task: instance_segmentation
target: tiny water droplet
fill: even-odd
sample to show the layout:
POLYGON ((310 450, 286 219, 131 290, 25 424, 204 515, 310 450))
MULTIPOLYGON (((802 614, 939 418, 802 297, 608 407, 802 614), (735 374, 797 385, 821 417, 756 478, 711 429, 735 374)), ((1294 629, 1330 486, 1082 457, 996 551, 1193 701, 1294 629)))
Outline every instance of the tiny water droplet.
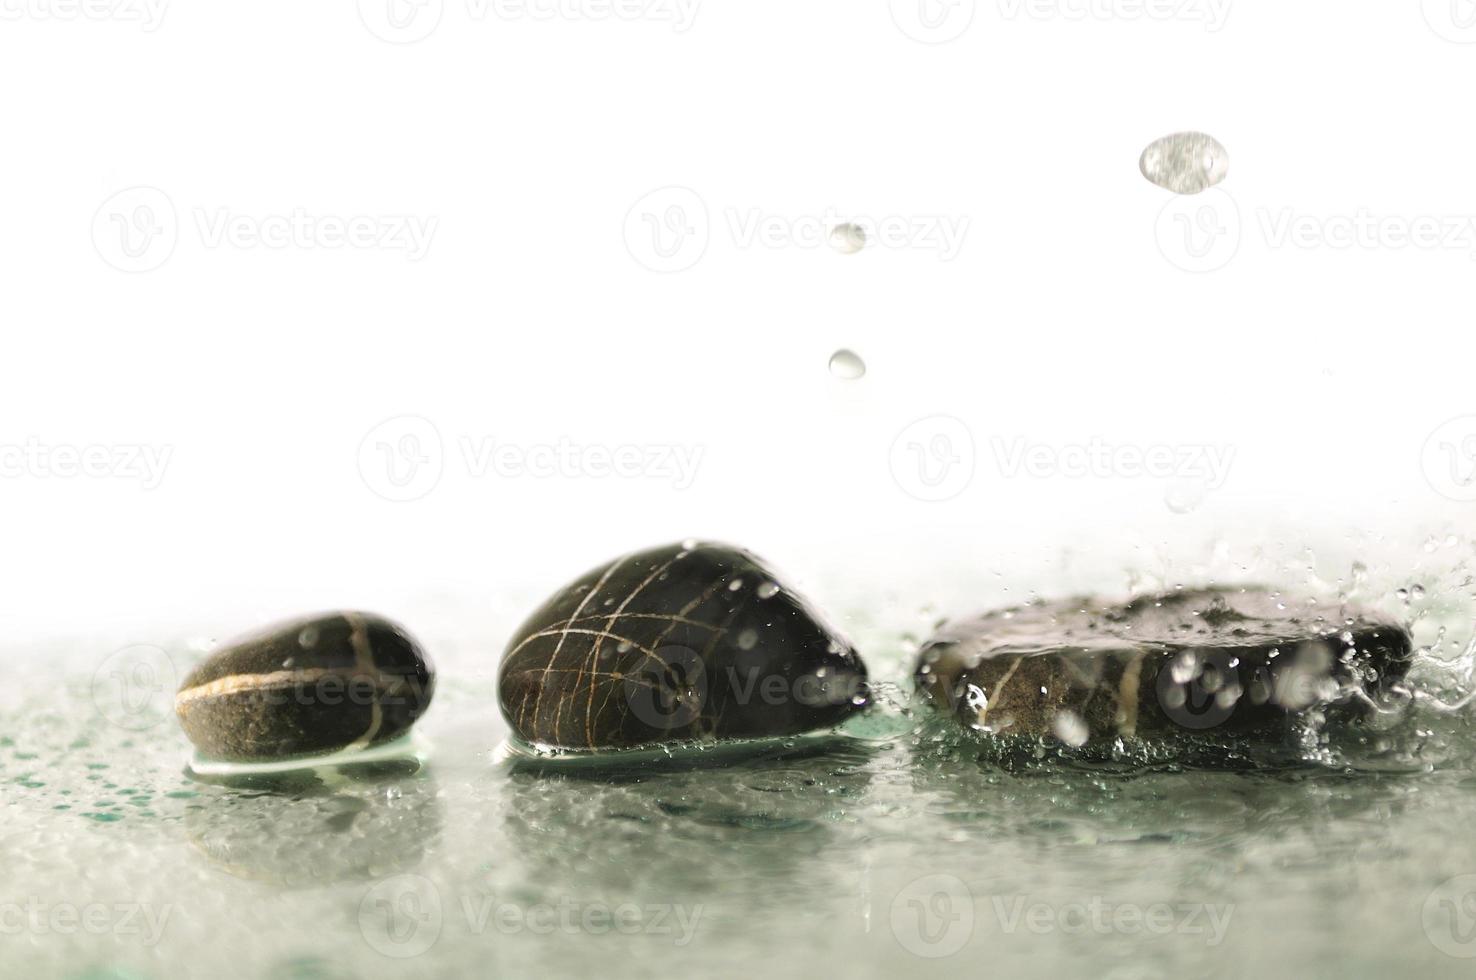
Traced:
POLYGON ((829 237, 830 244, 836 251, 842 254, 854 254, 862 250, 867 245, 867 237, 865 231, 859 225, 852 223, 843 223, 833 228, 829 237))
POLYGON ((832 375, 843 380, 856 380, 862 378, 866 372, 866 366, 863 360, 855 353, 848 349, 840 349, 833 353, 829 361, 829 369, 832 375))

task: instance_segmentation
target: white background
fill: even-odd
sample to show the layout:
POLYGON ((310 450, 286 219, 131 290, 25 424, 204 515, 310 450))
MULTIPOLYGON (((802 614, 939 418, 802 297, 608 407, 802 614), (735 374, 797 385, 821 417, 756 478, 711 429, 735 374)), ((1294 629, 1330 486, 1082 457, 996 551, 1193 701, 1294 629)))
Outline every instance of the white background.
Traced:
MULTIPOLYGON (((417 596, 532 596, 622 550, 695 535, 738 540, 809 579, 838 570, 913 602, 892 560, 1009 574, 1089 538, 1112 565, 1234 526, 1281 525, 1311 535, 1469 518, 1421 447, 1442 422, 1476 412, 1471 382, 1476 46, 1464 3, 1233 0, 1222 25, 1203 22, 1210 4, 1065 3, 963 2, 919 8, 914 0, 705 0, 683 31, 667 4, 632 19, 595 0, 529 7, 433 2, 396 34, 385 1, 169 3, 141 24, 142 0, 77 8, 61 0, 0 0, 0 263, 3 340, 0 445, 169 451, 156 488, 131 475, 64 476, 28 461, 0 477, 0 610, 10 635, 63 635, 115 620, 173 624, 417 596), (1136 173, 1147 142, 1182 128, 1209 131, 1230 149, 1226 194, 1241 222, 1218 270, 1189 272, 1171 232, 1204 217, 1136 173), (994 446, 1023 439, 1061 453, 1096 438, 1117 447, 1232 446, 1230 478, 1185 515, 1165 506, 1165 480, 1126 472, 1084 477, 1003 473, 994 446), (553 444, 700 448, 700 467, 690 488, 663 477, 477 475, 467 469, 462 440, 527 452, 553 444), (825 216, 967 221, 962 249, 949 260, 923 240, 841 255, 820 242, 747 242, 736 227, 760 215, 801 232, 825 216), (960 420, 956 497, 918 500, 891 451, 904 428, 938 414, 960 420), (401 415, 435 426, 422 454, 441 475, 417 501, 391 502, 360 445, 401 415), (299 213, 317 221, 433 222, 428 251, 254 240, 249 233, 299 213), (662 187, 689 188, 708 221, 690 268, 658 273, 638 231, 666 215, 662 187), (1315 231, 1363 213, 1396 225, 1426 216, 1467 232, 1457 247, 1404 245, 1394 231, 1341 248, 1315 244, 1315 231), (870 369, 859 382, 831 377, 826 361, 841 346, 859 351, 870 369), (130 260, 119 236, 141 201, 152 244, 130 260), (1314 228, 1311 248, 1274 234, 1288 214, 1314 228), (247 231, 213 238, 223 216, 247 231)), ((1460 447, 1444 463, 1467 468, 1476 455, 1460 447)), ((1458 447, 1476 422, 1444 433, 1458 447)))

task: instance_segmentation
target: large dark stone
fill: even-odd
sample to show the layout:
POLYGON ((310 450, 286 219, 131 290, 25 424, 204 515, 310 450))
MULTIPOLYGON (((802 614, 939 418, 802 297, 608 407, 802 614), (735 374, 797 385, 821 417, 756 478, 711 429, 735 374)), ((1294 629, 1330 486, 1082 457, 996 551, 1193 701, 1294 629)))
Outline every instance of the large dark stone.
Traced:
POLYGON ((428 707, 434 690, 434 669, 422 649, 401 626, 369 613, 344 612, 292 620, 227 644, 188 674, 176 697, 176 712, 188 737, 206 756, 227 761, 264 761, 316 755, 380 744, 404 734, 428 707))
POLYGON ((503 657, 499 678, 500 707, 516 735, 526 742, 568 749, 617 749, 694 739, 781 736, 832 727, 867 704, 866 670, 854 649, 756 557, 744 551, 716 544, 688 542, 629 555, 590 571, 554 595, 516 631, 503 657))
POLYGON ((1288 718, 1321 706, 1334 713, 1355 713, 1388 683, 1403 676, 1410 661, 1410 637, 1403 628, 1346 605, 1297 602, 1261 588, 1211 588, 1140 597, 1122 605, 1081 597, 1002 610, 944 627, 920 649, 914 678, 927 699, 973 729, 997 734, 1054 735, 1072 744, 1098 739, 1215 730, 1255 732, 1285 729, 1288 718))

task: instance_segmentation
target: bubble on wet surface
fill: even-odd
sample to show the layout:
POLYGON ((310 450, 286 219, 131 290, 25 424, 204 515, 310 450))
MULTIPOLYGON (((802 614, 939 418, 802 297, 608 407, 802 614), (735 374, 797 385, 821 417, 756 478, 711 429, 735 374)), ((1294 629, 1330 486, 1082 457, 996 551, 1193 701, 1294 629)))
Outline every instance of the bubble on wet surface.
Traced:
POLYGON ((864 249, 867 244, 867 236, 865 230, 859 225, 852 223, 843 223, 833 228, 830 233, 829 239, 831 247, 841 254, 854 254, 864 249))
POLYGON ((1190 195, 1199 193, 1220 183, 1228 174, 1229 156, 1224 147, 1211 136, 1200 132, 1180 132, 1163 137, 1148 145, 1140 157, 1140 169, 1144 177, 1153 183, 1177 194, 1190 195))
POLYGON ((848 349, 839 349, 832 354, 829 361, 829 370, 834 377, 844 380, 857 380, 865 376, 867 369, 865 363, 859 355, 848 349))

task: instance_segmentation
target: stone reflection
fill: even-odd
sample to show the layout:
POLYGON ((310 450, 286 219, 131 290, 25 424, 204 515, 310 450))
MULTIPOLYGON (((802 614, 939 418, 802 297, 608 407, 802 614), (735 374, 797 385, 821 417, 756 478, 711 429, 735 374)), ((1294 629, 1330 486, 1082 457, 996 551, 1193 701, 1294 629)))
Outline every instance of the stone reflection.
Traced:
POLYGON ((445 814, 432 768, 413 758, 297 770, 274 774, 207 776, 191 773, 204 805, 186 812, 186 829, 194 846, 212 865, 236 877, 293 888, 369 879, 413 870, 441 837, 445 814))

